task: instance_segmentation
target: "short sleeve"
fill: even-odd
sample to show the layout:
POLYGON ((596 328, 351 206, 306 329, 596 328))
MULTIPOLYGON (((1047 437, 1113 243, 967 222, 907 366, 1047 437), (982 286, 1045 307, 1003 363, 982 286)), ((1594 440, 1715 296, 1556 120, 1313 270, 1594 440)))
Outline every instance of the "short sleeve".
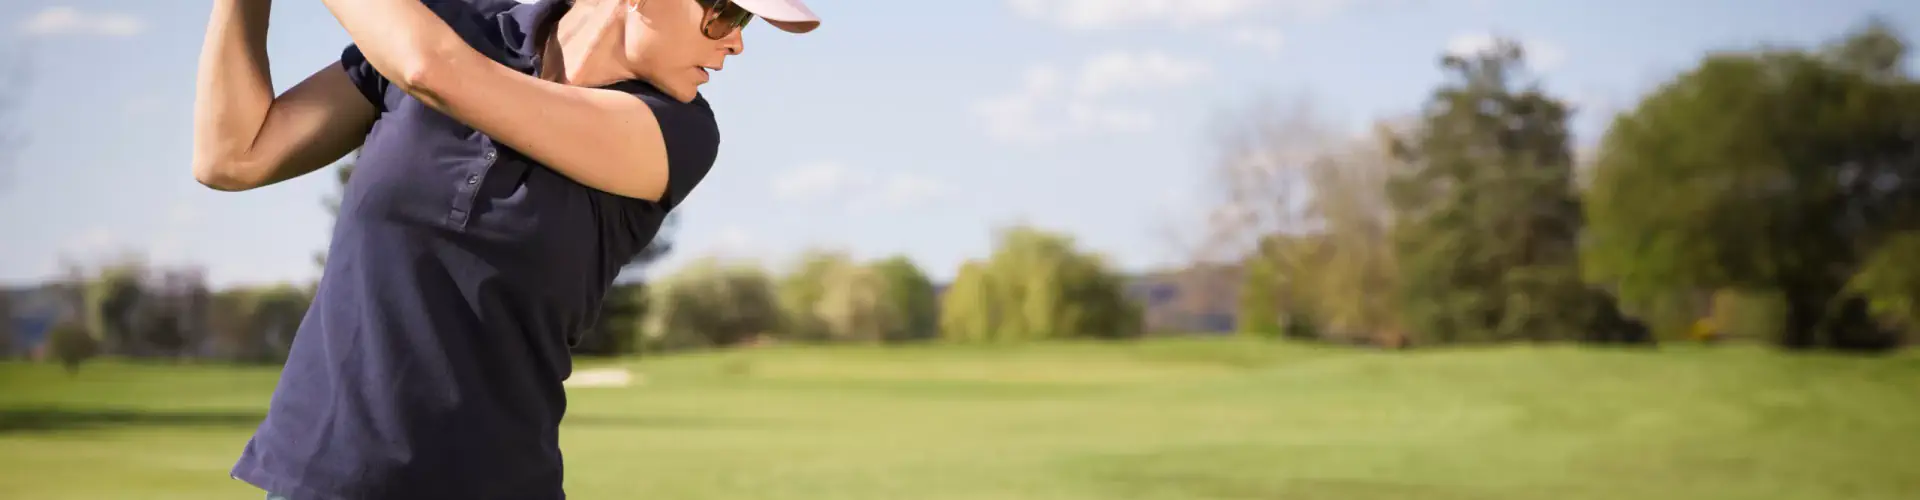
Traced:
POLYGON ((390 87, 388 79, 379 73, 367 60, 357 45, 349 45, 344 50, 340 58, 340 64, 355 87, 378 109, 383 112, 387 111, 385 100, 386 92, 390 87))
POLYGON ((687 103, 682 103, 655 90, 648 88, 633 93, 649 106, 658 122, 667 149, 669 178, 666 189, 658 202, 662 209, 669 210, 681 203, 707 175, 716 159, 720 139, 715 118, 703 96, 687 103))

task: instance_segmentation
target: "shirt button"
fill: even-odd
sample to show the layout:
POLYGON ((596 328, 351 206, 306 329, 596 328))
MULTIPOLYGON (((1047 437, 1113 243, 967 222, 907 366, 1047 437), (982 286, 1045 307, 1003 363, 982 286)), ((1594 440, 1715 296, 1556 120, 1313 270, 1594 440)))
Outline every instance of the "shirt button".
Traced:
POLYGON ((466 179, 466 183, 470 185, 476 184, 478 182, 479 178, 477 174, 470 174, 466 179))
POLYGON ((484 159, 490 161, 496 159, 496 152, 493 150, 488 150, 483 154, 484 159))

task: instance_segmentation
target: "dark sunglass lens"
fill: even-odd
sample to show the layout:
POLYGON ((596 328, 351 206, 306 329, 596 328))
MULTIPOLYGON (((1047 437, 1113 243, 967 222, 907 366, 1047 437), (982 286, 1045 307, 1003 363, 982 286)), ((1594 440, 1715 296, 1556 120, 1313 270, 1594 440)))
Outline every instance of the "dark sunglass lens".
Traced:
POLYGON ((726 37, 734 30, 744 26, 752 19, 753 14, 727 0, 711 0, 702 4, 707 4, 711 16, 710 20, 703 28, 704 34, 711 38, 718 39, 726 37))

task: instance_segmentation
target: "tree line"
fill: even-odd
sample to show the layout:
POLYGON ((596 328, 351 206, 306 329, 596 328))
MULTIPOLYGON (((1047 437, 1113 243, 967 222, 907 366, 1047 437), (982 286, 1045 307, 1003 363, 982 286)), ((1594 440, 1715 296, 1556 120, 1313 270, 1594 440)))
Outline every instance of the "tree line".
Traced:
MULTIPOLYGON (((950 293, 942 294, 917 264, 902 256, 862 262, 841 251, 817 250, 806 253, 789 268, 777 273, 757 263, 703 258, 652 281, 622 280, 611 287, 593 329, 573 348, 578 355, 615 356, 779 342, 824 343, 908 343, 939 339, 962 342, 993 342, 1057 338, 1120 338, 1140 335, 1139 309, 1124 289, 1125 281, 1101 256, 1079 249, 1069 236, 1026 226, 1003 229, 994 255, 966 264, 950 293)), ((209 290, 202 274, 190 269, 158 269, 128 258, 88 273, 76 269, 68 279, 49 286, 76 312, 52 328, 41 354, 77 370, 85 360, 102 355, 154 360, 220 360, 257 363, 283 362, 315 290, 287 285, 209 290)), ((655 248, 635 265, 642 266, 666 252, 655 248)))
POLYGON ((1245 270, 1239 312, 1246 328, 1274 335, 1404 345, 1565 340, 1644 343, 1685 339, 1757 338, 1795 349, 1883 350, 1902 345, 1920 323, 1920 154, 1920 85, 1906 67, 1908 45, 1890 25, 1875 17, 1830 42, 1807 47, 1773 45, 1705 54, 1694 67, 1664 82, 1613 119, 1593 152, 1576 156, 1568 124, 1574 108, 1527 72, 1524 47, 1506 39, 1483 53, 1447 55, 1439 61, 1446 78, 1411 118, 1384 121, 1362 137, 1338 132, 1306 105, 1264 107, 1228 131, 1219 168, 1223 200, 1210 221, 1213 247, 1229 249, 1245 270))

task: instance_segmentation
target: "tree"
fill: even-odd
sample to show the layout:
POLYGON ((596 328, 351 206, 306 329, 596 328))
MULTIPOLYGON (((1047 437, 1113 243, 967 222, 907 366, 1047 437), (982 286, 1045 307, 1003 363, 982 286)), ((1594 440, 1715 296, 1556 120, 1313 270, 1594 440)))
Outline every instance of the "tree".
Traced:
MULTIPOLYGON (((146 264, 136 257, 129 256, 103 267, 94 276, 78 278, 84 285, 82 312, 85 332, 93 336, 101 353, 127 354, 137 349, 136 318, 134 313, 146 294, 144 280, 147 274, 146 264)), ((75 269, 74 273, 84 273, 75 269)))
POLYGON ((1210 221, 1216 255, 1239 255, 1244 271, 1240 307, 1243 329, 1262 336, 1323 330, 1334 336, 1374 342, 1388 341, 1399 334, 1394 297, 1395 259, 1390 243, 1394 212, 1387 195, 1387 181, 1406 166, 1389 154, 1391 127, 1380 123, 1370 135, 1355 136, 1343 133, 1304 99, 1283 107, 1265 103, 1245 108, 1244 115, 1222 133, 1220 160, 1214 171, 1224 202, 1210 221))
POLYGON ((832 340, 850 342, 877 342, 885 340, 890 333, 902 330, 905 319, 902 312, 889 301, 891 294, 887 278, 871 266, 849 265, 834 268, 824 277, 821 297, 808 312, 825 326, 832 340))
POLYGON ((14 356, 16 339, 14 316, 12 305, 12 292, 0 288, 0 360, 14 356))
POLYGON ((1411 169, 1395 176, 1389 187, 1397 222, 1394 233, 1401 320, 1423 342, 1453 342, 1569 339, 1587 335, 1609 307, 1609 300, 1580 281, 1576 244, 1581 224, 1567 124, 1570 108, 1525 79, 1525 55, 1518 42, 1498 40, 1493 49, 1479 54, 1444 56, 1440 64, 1450 77, 1431 95, 1418 127, 1393 146, 1394 154, 1411 169))
POLYGON ((1260 240, 1259 244, 1241 261, 1244 270, 1237 309, 1242 333, 1263 337, 1283 337, 1305 340, 1318 338, 1319 314, 1317 310, 1323 304, 1344 300, 1343 296, 1336 295, 1317 297, 1316 280, 1326 276, 1324 264, 1330 250, 1325 237, 1313 234, 1303 235, 1274 234, 1260 240))
POLYGON ((48 350, 63 366, 70 375, 77 375, 84 362, 99 354, 99 343, 95 335, 88 332, 82 323, 74 321, 62 321, 54 326, 48 333, 48 350))
POLYGON ((312 299, 307 290, 291 285, 281 285, 256 290, 246 330, 254 333, 265 348, 266 359, 274 363, 284 363, 287 359, 299 329, 312 303, 312 299))
POLYGON ((986 261, 966 264, 942 303, 941 335, 950 340, 980 342, 1013 341, 1058 338, 1132 338, 1142 334, 1141 308, 1126 296, 1123 277, 1112 271, 1101 256, 1080 252, 1070 237, 1027 226, 1018 226, 1000 230, 995 251, 986 261))
POLYGON ((936 337, 938 330, 938 299, 932 282, 911 259, 905 256, 894 256, 871 265, 886 282, 887 304, 901 320, 897 327, 885 335, 886 340, 897 342, 924 340, 936 337))
POLYGON ((709 258, 696 261, 650 287, 649 305, 643 330, 645 349, 657 351, 694 348, 734 346, 749 342, 778 330, 782 324, 781 309, 771 278, 757 266, 740 263, 725 263, 709 258))
POLYGON ((812 249, 799 256, 792 270, 780 279, 777 285, 778 298, 784 319, 780 332, 784 339, 802 341, 824 341, 833 339, 835 335, 828 323, 816 313, 816 309, 828 292, 830 276, 856 265, 850 255, 843 251, 834 250, 812 249))
POLYGON ((1001 310, 1002 303, 996 300, 996 289, 998 285, 988 273, 984 261, 970 260, 961 265, 960 269, 941 301, 939 321, 940 336, 951 341, 974 343, 994 341, 998 333, 996 329, 1008 312, 1001 310))
POLYGON ((1914 256, 1920 255, 1920 231, 1904 231, 1886 240, 1866 261, 1862 270, 1850 285, 1850 289, 1867 297, 1870 312, 1882 320, 1891 331, 1905 333, 1910 341, 1914 334, 1920 334, 1920 265, 1914 261, 1914 256))
POLYGON ((152 281, 144 287, 148 290, 132 312, 132 333, 135 345, 140 346, 141 353, 177 358, 191 355, 201 341, 211 296, 204 279, 204 273, 196 268, 162 270, 150 277, 152 281))
POLYGON ((901 260, 862 264, 843 251, 814 249, 802 254, 791 272, 779 280, 778 293, 785 321, 781 330, 783 338, 805 341, 839 341, 872 342, 890 340, 905 336, 912 307, 921 307, 924 314, 932 314, 926 306, 907 303, 913 300, 931 300, 931 286, 912 264, 901 260), (925 288, 925 296, 918 298, 913 296, 916 277, 925 288), (897 293, 894 288, 896 281, 902 287, 897 293), (890 270, 883 270, 882 265, 891 265, 890 270))
POLYGON ((1678 290, 1730 289, 1759 294, 1778 293, 1786 310, 1778 343, 1789 348, 1829 347, 1863 349, 1890 348, 1897 339, 1871 321, 1869 299, 1852 286, 1864 272, 1896 277, 1904 263, 1875 269, 1865 264, 1905 232, 1920 228, 1920 151, 1913 147, 1913 131, 1920 127, 1920 87, 1900 69, 1905 47, 1884 25, 1872 23, 1823 52, 1789 47, 1713 53, 1644 98, 1633 111, 1617 118, 1605 136, 1586 213, 1591 225, 1588 278, 1617 285, 1624 297, 1645 297, 1678 290))

